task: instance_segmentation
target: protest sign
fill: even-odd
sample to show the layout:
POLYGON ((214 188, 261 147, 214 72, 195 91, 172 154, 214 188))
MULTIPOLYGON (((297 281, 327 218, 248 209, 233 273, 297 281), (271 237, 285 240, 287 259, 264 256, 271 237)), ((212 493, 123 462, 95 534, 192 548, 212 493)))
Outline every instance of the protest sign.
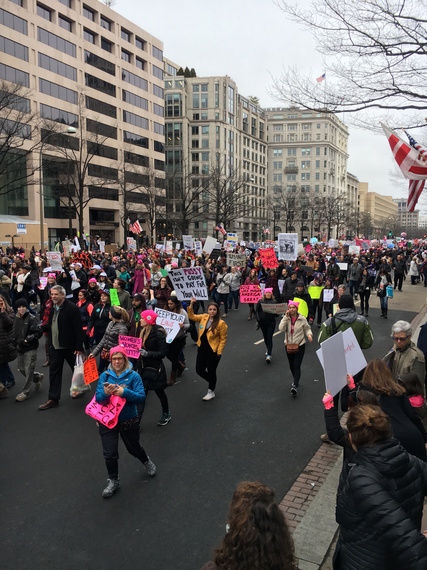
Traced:
POLYGON ((71 285, 71 290, 73 291, 79 288, 80 288, 80 283, 77 279, 77 278, 76 274, 74 270, 70 270, 69 273, 71 277, 72 280, 71 285))
POLYGON ((259 285, 241 285, 240 290, 240 303, 256 303, 262 298, 262 293, 261 289, 259 285))
POLYGON ((71 254, 71 245, 72 245, 70 240, 64 240, 63 242, 62 240, 62 245, 64 253, 65 256, 69 257, 71 254))
POLYGON ((305 265, 301 265, 300 270, 308 275, 312 275, 314 272, 314 268, 311 266, 305 265))
MULTIPOLYGON (((157 251, 161 251, 164 250, 164 245, 162 244, 156 244, 156 249, 157 251)), ((130 238, 129 238, 127 239, 132 239, 130 238)))
POLYGON ((278 282, 278 287, 280 294, 283 294, 283 287, 284 289, 285 280, 283 279, 279 279, 278 282))
POLYGON ((177 268, 179 265, 179 258, 177 257, 172 257, 171 259, 171 263, 174 264, 176 264, 177 268))
POLYGON ((353 376, 362 370, 366 367, 367 363, 366 359, 355 336, 354 331, 350 328, 342 332, 344 350, 347 368, 347 373, 353 375, 353 376))
POLYGON ((331 395, 334 396, 347 384, 346 378, 347 370, 346 360, 344 351, 343 334, 340 330, 336 334, 321 343, 321 348, 316 352, 324 369, 326 389, 326 391, 330 391, 331 395), (319 350, 322 354, 319 356, 319 350))
POLYGON ((114 289, 110 289, 110 302, 111 306, 119 306, 120 304, 120 302, 118 296, 117 290, 113 288, 114 289))
POLYGON ((139 337, 132 337, 123 335, 119 335, 119 345, 124 346, 128 358, 132 358, 135 359, 139 358, 142 343, 142 339, 139 337))
POLYGON ((337 264, 341 271, 347 271, 348 269, 348 263, 337 263, 337 264))
POLYGON ((278 263, 274 248, 265 248, 267 249, 260 248, 259 251, 263 267, 269 269, 273 269, 278 267, 278 263))
POLYGON ((308 288, 308 292, 311 298, 311 299, 316 300, 320 299, 322 291, 323 291, 324 287, 325 286, 320 286, 312 285, 310 284, 308 288))
POLYGON ((208 300, 208 295, 206 283, 202 268, 203 267, 197 266, 197 267, 174 269, 168 274, 171 280, 175 291, 179 300, 189 301, 193 297, 200 300, 208 300))
POLYGON ((103 241, 99 240, 98 243, 99 248, 100 252, 105 253, 105 241, 103 241))
POLYGON ((215 247, 217 242, 216 238, 212 237, 213 236, 208 236, 205 241, 204 245, 203 246, 203 252, 208 254, 209 255, 215 247))
POLYGON ((39 288, 43 290, 46 287, 47 283, 47 277, 40 277, 39 279, 40 283, 40 287, 39 288))
POLYGON ((171 241, 166 241, 165 248, 165 252, 168 254, 172 254, 173 248, 173 242, 171 241))
POLYGON ((87 358, 85 361, 83 366, 84 370, 84 379, 86 386, 95 381, 98 380, 99 376, 97 368, 96 359, 94 358, 87 358))
POLYGON ((279 260, 292 261, 297 259, 298 243, 298 233, 279 233, 277 242, 279 251, 279 260))
MULTIPOLYGON (((136 250, 137 244, 136 245, 136 241, 134 238, 128 237, 127 240, 127 245, 129 250, 136 250)), ((163 248, 162 244, 160 244, 160 248, 162 249, 163 248)), ((156 249, 158 248, 158 244, 156 244, 156 249)))
POLYGON ((275 304, 271 303, 261 303, 262 310, 266 313, 280 315, 286 313, 287 307, 287 303, 279 303, 275 304))
POLYGON ((51 267, 52 271, 62 271, 62 267, 61 254, 60 252, 46 252, 47 259, 48 261, 48 265, 51 267))
POLYGON ((193 248, 193 237, 190 235, 182 235, 184 249, 187 250, 192 250, 193 248))
POLYGON ((227 266, 230 267, 244 267, 246 264, 246 258, 245 254, 229 253, 227 253, 227 266))
POLYGON ((217 243, 214 249, 211 251, 210 256, 213 259, 218 259, 218 256, 219 258, 221 252, 221 248, 218 242, 217 243))
POLYGON ((159 326, 163 327, 167 333, 166 342, 170 343, 174 340, 180 329, 180 323, 184 323, 185 319, 184 315, 173 313, 169 311, 157 308, 154 309, 158 316, 156 322, 159 326))
POLYGON ((126 403, 125 399, 114 394, 110 396, 109 401, 102 404, 96 402, 95 395, 87 406, 86 405, 85 413, 97 421, 101 423, 110 429, 112 429, 117 423, 120 412, 126 403))
POLYGON ((237 233, 227 232, 226 237, 226 241, 229 247, 234 248, 236 245, 237 247, 238 239, 237 233))
POLYGON ((351 245, 348 247, 348 251, 349 255, 359 255, 360 253, 360 246, 355 245, 351 245))
POLYGON ((324 302, 328 302, 332 301, 334 294, 334 289, 324 289, 323 294, 323 300, 324 302))
POLYGON ((105 252, 106 253, 112 255, 118 251, 118 248, 116 244, 109 244, 104 246, 105 252))
POLYGON ((202 245, 201 241, 195 241, 194 244, 195 253, 197 257, 201 257, 202 255, 202 245))

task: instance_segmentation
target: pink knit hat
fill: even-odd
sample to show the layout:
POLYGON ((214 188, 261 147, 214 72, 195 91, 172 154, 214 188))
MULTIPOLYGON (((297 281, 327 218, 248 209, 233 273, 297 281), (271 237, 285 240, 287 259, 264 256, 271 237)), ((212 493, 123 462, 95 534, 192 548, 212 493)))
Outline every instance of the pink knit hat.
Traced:
POLYGON ((268 293, 272 294, 273 292, 273 288, 269 288, 271 287, 267 288, 264 288, 264 294, 267 293, 268 293))
POLYGON ((89 279, 88 283, 97 283, 97 280, 96 279, 92 277, 92 278, 89 279))
POLYGON ((158 316, 156 312, 150 309, 146 310, 141 313, 140 317, 145 320, 146 323, 150 325, 154 325, 158 316))
POLYGON ((119 353, 124 355, 126 359, 127 358, 128 358, 125 347, 121 345, 120 345, 113 347, 110 351, 110 362, 111 360, 113 355, 119 353))
POLYGON ((294 301, 290 300, 288 304, 288 308, 292 306, 295 306, 298 310, 299 304, 299 302, 298 301, 294 301))

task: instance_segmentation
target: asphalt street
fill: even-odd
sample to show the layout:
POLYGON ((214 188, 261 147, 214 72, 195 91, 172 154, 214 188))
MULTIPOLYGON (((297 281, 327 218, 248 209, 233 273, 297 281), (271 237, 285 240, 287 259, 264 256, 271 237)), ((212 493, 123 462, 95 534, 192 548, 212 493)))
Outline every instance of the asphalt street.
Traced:
MULTIPOLYGON (((143 419, 142 443, 158 468, 157 476, 150 480, 141 465, 121 447, 120 470, 121 490, 109 500, 102 499, 101 494, 107 479, 99 436, 94 422, 83 413, 90 396, 75 401, 69 397, 71 370, 64 368, 62 398, 60 407, 40 412, 37 406, 47 400, 48 370, 40 368, 44 358, 44 338, 39 350, 37 370, 46 373, 41 390, 25 402, 14 402, 23 381, 15 374, 17 384, 0 404, 0 430, 3 435, 0 451, 1 471, 0 499, 3 534, 0 563, 3 569, 32 569, 141 568, 145 570, 198 570, 212 555, 225 530, 227 511, 233 491, 240 480, 260 480, 274 488, 279 502, 320 445, 319 435, 324 431, 322 398, 325 388, 321 368, 315 353, 317 340, 307 347, 298 399, 290 396, 291 379, 281 334, 275 337, 272 365, 265 364, 265 349, 260 331, 255 331, 255 321, 247 322, 247 305, 238 310, 229 313, 227 346, 219 367, 219 379, 215 399, 209 403, 201 400, 208 386, 194 372, 197 347, 188 336, 185 352, 188 366, 179 383, 167 390, 172 416, 170 424, 162 428, 156 425, 161 413, 160 404, 154 393, 149 395, 143 419)), ((370 321, 375 337, 374 346, 366 352, 367 359, 383 356, 391 346, 390 327, 398 318, 411 321, 416 312, 403 309, 389 310, 389 320, 380 319, 378 308, 370 309, 370 321)), ((371 306, 380 305, 373 296, 371 306)), ((315 340, 318 330, 315 324, 313 330, 315 340)), ((11 368, 16 372, 16 361, 11 368)))

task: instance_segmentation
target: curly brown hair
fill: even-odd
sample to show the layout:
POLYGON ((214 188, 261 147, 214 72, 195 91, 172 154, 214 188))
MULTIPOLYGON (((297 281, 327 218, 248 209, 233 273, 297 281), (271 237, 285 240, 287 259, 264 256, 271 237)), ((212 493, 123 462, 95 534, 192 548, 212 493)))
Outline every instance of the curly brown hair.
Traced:
POLYGON ((296 565, 293 541, 282 512, 274 501, 274 493, 272 489, 259 482, 241 482, 237 487, 232 500, 228 517, 229 530, 225 536, 222 543, 216 551, 215 562, 226 570, 288 570, 296 570, 296 565))
POLYGON ((382 360, 377 359, 371 361, 367 366, 364 372, 362 380, 362 384, 367 387, 372 389, 376 393, 381 394, 401 396, 405 393, 405 389, 400 385, 394 381, 392 374, 386 363, 382 360))

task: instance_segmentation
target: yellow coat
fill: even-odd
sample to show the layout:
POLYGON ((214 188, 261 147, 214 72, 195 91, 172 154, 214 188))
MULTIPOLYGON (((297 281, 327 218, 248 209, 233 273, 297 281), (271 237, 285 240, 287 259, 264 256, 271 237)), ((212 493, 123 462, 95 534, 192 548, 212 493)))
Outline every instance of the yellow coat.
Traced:
MULTIPOLYGON (((226 344, 228 327, 226 323, 221 318, 213 333, 210 327, 206 333, 208 342, 213 351, 220 356, 223 352, 226 344)), ((206 325, 209 319, 209 315, 205 313, 203 314, 195 314, 190 304, 187 308, 187 312, 189 319, 199 323, 198 330, 198 339, 197 344, 200 348, 201 343, 200 338, 205 331, 206 325)))

